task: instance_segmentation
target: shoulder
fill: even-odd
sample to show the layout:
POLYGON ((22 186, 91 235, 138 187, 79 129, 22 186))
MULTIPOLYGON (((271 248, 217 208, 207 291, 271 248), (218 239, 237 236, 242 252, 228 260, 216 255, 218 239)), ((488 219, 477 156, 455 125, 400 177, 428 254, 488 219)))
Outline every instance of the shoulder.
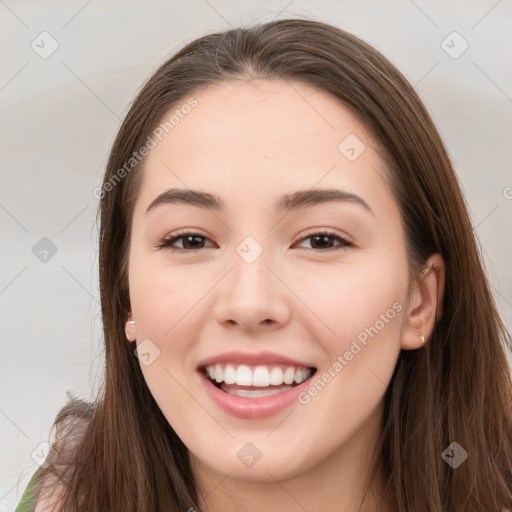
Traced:
POLYGON ((17 506, 15 512, 32 512, 34 509, 34 503, 36 491, 37 491, 38 477, 39 475, 37 470, 32 476, 29 481, 20 501, 17 506))
POLYGON ((59 484, 55 485, 56 482, 48 478, 48 486, 53 484, 56 491, 50 495, 50 493, 46 491, 42 491, 41 482, 41 471, 39 468, 32 476, 15 511, 16 512, 50 512, 54 510, 64 491, 63 486, 59 484))
POLYGON ((35 496, 35 503, 34 512, 52 512, 58 510, 58 504, 62 502, 66 489, 65 481, 69 479, 67 472, 73 465, 73 459, 76 451, 85 431, 88 421, 82 418, 78 420, 64 422, 57 430, 55 439, 51 446, 55 451, 55 459, 47 470, 41 471, 41 475, 37 483, 37 490, 35 496))
POLYGON ((35 503, 33 511, 36 512, 52 512, 58 510, 57 506, 62 500, 65 490, 64 485, 55 482, 53 487, 50 493, 50 487, 46 487, 40 494, 35 503))

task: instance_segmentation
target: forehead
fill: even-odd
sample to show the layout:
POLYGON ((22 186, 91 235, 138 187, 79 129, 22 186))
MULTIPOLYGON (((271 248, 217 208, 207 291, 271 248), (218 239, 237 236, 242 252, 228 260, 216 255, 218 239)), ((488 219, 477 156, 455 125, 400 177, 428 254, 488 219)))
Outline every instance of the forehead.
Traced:
POLYGON ((322 90, 306 84, 281 80, 237 80, 212 85, 183 99, 171 108, 163 117, 163 123, 175 112, 174 121, 147 156, 142 169, 143 176, 136 209, 145 209, 158 194, 172 187, 199 189, 209 191, 226 198, 228 205, 244 206, 250 203, 259 204, 263 201, 273 204, 273 197, 299 189, 342 187, 346 190, 371 197, 386 194, 388 202, 392 199, 381 176, 385 171, 385 164, 379 153, 378 144, 370 137, 361 123, 337 98, 322 90), (180 109, 192 96, 197 104, 192 108, 180 109))
MULTIPOLYGON (((322 90, 303 83, 278 80, 230 81, 212 85, 193 95, 198 104, 175 125, 167 138, 170 144, 180 145, 182 151, 193 151, 198 145, 219 157, 230 158, 249 158, 259 155, 266 157, 281 157, 291 160, 307 151, 312 157, 327 150, 328 154, 338 156, 338 139, 345 133, 358 133, 365 137, 363 128, 354 115, 333 96, 322 90)), ((189 158, 200 158, 201 155, 189 154, 189 158)), ((181 108, 177 104, 171 111, 181 108)), ((159 155, 157 150, 153 155, 159 155)))

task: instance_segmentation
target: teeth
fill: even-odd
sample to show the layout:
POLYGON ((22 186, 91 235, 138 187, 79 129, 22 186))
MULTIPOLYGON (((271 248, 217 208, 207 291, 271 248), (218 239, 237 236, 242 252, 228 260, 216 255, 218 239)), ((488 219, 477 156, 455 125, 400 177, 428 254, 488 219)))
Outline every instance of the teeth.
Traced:
POLYGON ((236 382, 236 374, 237 376, 236 368, 232 365, 228 364, 225 368, 223 378, 224 376, 224 382, 227 384, 235 384, 236 382))
POLYGON ((294 382, 299 384, 307 379, 311 374, 311 370, 307 368, 284 367, 278 366, 270 368, 266 366, 258 366, 253 369, 246 365, 227 364, 226 366, 218 364, 217 365, 207 366, 206 371, 210 378, 218 383, 235 384, 242 386, 269 387, 269 385, 276 386, 284 384, 289 386, 294 382))
POLYGON ((297 373, 294 368, 287 368, 285 372, 283 378, 282 376, 284 384, 292 384, 297 373))
MULTIPOLYGON (((286 384, 290 384, 290 382, 286 382, 286 378, 283 379, 283 373, 281 369, 282 368, 273 368, 270 373, 269 376, 269 383, 272 385, 279 385, 285 382, 286 384)), ((296 372, 293 372, 293 376, 294 374, 296 372)))
POLYGON ((270 377, 269 372, 267 368, 263 366, 258 366, 253 373, 252 378, 252 385, 260 387, 268 387, 270 382, 270 377))
MULTIPOLYGON (((236 371, 236 384, 238 385, 253 386, 253 378, 251 370, 248 366, 240 365, 236 371)), ((216 373, 218 368, 222 368, 216 365, 216 373)))
POLYGON ((247 390, 243 389, 223 389, 226 393, 243 397, 254 398, 268 396, 281 393, 293 388, 290 386, 284 386, 278 389, 247 390))

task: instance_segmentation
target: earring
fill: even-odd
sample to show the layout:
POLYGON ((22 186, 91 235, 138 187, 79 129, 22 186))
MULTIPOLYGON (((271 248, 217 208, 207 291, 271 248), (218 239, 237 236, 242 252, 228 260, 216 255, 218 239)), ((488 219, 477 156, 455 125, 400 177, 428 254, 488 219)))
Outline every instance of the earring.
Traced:
MULTIPOLYGON (((133 341, 131 340, 130 339, 130 335, 129 330, 127 325, 125 328, 126 339, 127 337, 128 341, 133 341)), ((135 324, 135 322, 134 320, 128 320, 128 323, 133 324, 131 325, 135 324)))
POLYGON ((420 333, 416 333, 416 336, 420 336, 421 342, 423 345, 425 341, 425 340, 424 336, 419 334, 420 333))

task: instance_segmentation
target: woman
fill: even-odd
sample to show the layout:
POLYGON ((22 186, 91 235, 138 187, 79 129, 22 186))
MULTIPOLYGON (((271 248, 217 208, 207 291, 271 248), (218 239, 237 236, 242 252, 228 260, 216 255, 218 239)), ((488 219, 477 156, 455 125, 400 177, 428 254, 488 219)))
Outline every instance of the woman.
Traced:
POLYGON ((159 68, 136 98, 114 142, 103 184, 95 193, 100 200, 100 284, 105 343, 105 382, 96 404, 73 400, 57 415, 54 463, 36 473, 39 486, 36 510, 139 510, 238 511, 242 510, 495 511, 512 510, 512 396, 506 356, 511 340, 494 304, 461 190, 440 136, 413 88, 389 61, 363 41, 331 25, 311 20, 290 19, 204 36, 186 46, 159 68))

